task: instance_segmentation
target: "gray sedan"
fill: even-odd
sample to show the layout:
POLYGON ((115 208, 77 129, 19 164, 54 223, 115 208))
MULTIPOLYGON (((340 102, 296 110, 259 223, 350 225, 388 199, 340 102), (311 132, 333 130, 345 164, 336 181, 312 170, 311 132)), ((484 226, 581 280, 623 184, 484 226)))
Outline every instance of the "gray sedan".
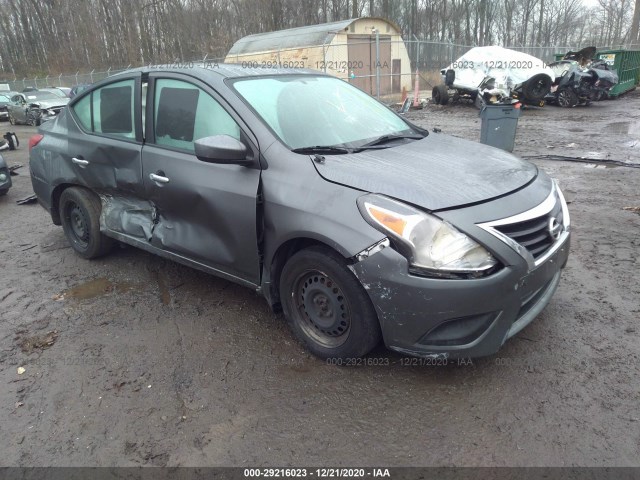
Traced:
POLYGON ((8 106, 9 121, 12 125, 19 124, 27 124, 37 126, 44 122, 57 116, 60 112, 69 102, 69 98, 64 98, 47 91, 35 91, 16 93, 11 98, 11 102, 8 106))
POLYGON ((108 253, 116 240, 250 287, 265 297, 274 310, 281 309, 296 336, 316 355, 344 364, 369 352, 382 340, 390 348, 408 355, 435 358, 491 355, 535 318, 552 298, 569 255, 570 221, 566 203, 556 183, 537 167, 501 150, 418 128, 347 82, 309 70, 245 69, 238 64, 178 69, 136 69, 112 76, 78 95, 54 121, 46 123, 31 141, 31 180, 40 203, 62 227, 73 249, 82 257, 94 258, 108 253))

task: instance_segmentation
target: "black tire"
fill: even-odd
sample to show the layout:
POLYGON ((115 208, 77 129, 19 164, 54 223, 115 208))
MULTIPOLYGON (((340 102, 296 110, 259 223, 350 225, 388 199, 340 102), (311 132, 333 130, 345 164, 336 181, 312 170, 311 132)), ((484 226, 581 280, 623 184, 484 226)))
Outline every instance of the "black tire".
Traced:
POLYGON ((552 84, 551 78, 545 74, 537 74, 532 77, 523 84, 522 90, 524 98, 532 103, 536 103, 544 99, 544 98, 550 91, 552 84))
POLYGON ((334 358, 339 359, 358 358, 370 352, 381 341, 381 331, 375 310, 366 292, 358 280, 347 268, 343 259, 330 249, 321 247, 313 247, 299 251, 293 255, 284 266, 280 279, 280 296, 284 314, 294 334, 315 355, 324 359, 334 358))
POLYGON ((0 197, 6 195, 8 193, 8 189, 3 189, 5 190, 0 190, 0 197))
POLYGON ((101 202, 95 194, 85 188, 77 187, 70 187, 63 191, 59 204, 59 212, 64 232, 71 246, 78 255, 87 259, 97 258, 106 254, 110 251, 114 243, 112 239, 101 233, 99 220, 101 211, 101 202))
POLYGON ((559 91, 557 95, 557 101, 559 106, 567 108, 574 107, 579 103, 579 97, 571 89, 566 88, 559 91))
POLYGON ((438 85, 433 87, 432 94, 432 98, 435 103, 441 105, 446 105, 449 100, 448 88, 444 85, 438 85))

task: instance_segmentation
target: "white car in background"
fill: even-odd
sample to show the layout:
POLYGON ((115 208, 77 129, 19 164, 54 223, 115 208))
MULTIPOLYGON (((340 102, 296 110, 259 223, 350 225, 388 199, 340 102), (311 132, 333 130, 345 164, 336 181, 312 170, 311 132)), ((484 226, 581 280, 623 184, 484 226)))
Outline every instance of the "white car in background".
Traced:
POLYGON ((545 97, 549 92, 555 76, 553 71, 540 59, 524 53, 497 46, 472 48, 456 61, 440 71, 445 84, 434 86, 432 94, 433 102, 444 105, 451 99, 457 100, 463 98, 487 104, 523 102, 529 104, 542 105, 545 97))

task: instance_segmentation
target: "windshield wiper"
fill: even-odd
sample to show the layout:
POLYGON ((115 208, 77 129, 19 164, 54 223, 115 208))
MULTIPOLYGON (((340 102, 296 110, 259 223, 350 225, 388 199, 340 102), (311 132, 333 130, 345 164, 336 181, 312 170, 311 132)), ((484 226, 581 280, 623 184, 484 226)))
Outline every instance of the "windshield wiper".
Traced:
POLYGON ((330 154, 347 154, 352 152, 350 150, 342 147, 332 146, 311 146, 307 147, 302 147, 290 150, 295 153, 306 154, 323 154, 321 153, 330 154))
POLYGON ((372 141, 364 144, 354 149, 354 153, 356 153, 373 147, 377 147, 389 142, 400 139, 411 139, 418 140, 424 138, 424 136, 417 134, 392 134, 388 135, 383 135, 372 141))

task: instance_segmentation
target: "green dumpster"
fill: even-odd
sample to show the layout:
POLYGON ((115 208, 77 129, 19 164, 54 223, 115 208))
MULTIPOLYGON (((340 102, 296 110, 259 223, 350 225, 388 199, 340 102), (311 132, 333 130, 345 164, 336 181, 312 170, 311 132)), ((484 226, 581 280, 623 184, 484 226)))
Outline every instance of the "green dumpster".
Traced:
POLYGON ((616 97, 634 88, 640 80, 640 50, 605 50, 597 52, 596 57, 605 61, 612 69, 616 70, 620 82, 609 91, 609 97, 616 97))

